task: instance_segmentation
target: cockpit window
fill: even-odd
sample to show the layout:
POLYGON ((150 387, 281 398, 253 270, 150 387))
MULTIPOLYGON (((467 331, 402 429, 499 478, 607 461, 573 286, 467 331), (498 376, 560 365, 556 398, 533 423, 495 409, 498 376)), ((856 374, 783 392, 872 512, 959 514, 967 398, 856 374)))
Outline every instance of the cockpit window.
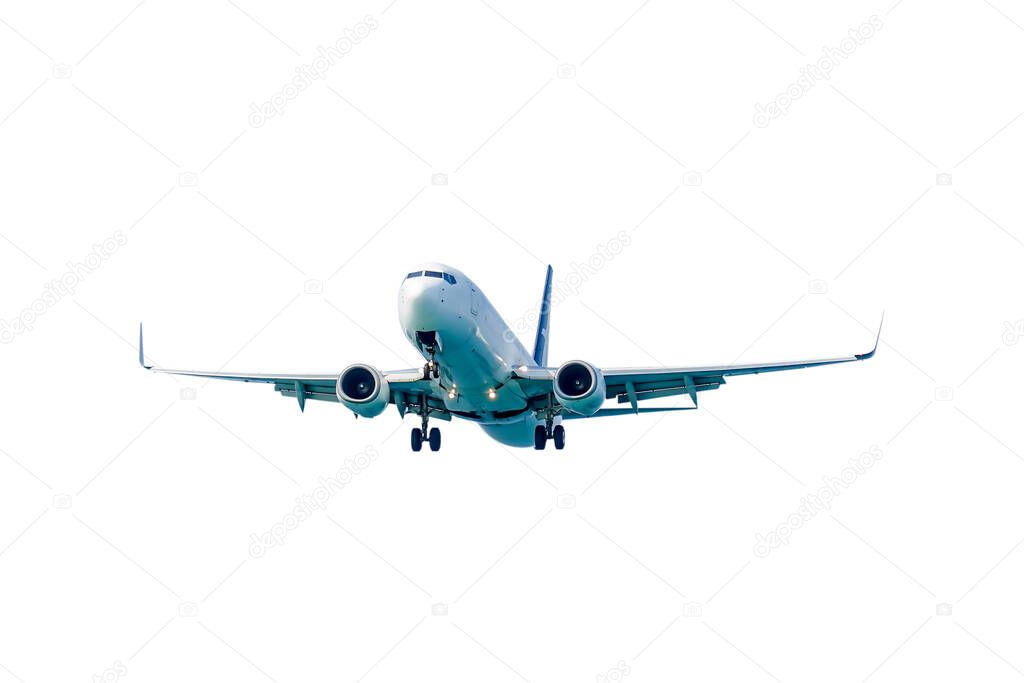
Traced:
POLYGON ((408 279, 425 276, 440 279, 444 279, 449 285, 454 285, 458 282, 454 276, 447 273, 443 273, 438 271, 431 271, 418 271, 409 273, 406 279, 408 279))

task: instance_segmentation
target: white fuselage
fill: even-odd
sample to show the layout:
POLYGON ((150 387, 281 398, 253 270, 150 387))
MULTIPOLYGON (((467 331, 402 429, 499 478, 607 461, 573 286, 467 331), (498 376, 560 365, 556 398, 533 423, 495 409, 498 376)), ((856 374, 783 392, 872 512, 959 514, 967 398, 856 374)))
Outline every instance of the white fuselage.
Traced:
POLYGON ((539 424, 517 382, 512 380, 514 368, 535 366, 534 359, 475 283, 458 270, 439 264, 430 264, 412 273, 402 283, 399 294, 399 319, 405 336, 426 360, 430 359, 430 343, 436 348, 434 358, 440 369, 439 383, 444 390, 446 407, 456 416, 478 422, 491 437, 507 445, 522 446, 532 445, 535 426, 539 424))

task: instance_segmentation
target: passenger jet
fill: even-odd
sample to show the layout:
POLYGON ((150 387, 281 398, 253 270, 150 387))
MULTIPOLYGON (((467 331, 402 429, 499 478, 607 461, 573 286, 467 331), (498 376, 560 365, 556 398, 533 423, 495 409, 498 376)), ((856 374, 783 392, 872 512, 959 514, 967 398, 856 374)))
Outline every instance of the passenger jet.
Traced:
POLYGON ((696 409, 698 393, 719 388, 728 376, 755 374, 837 364, 870 359, 878 348, 878 336, 871 351, 846 357, 800 361, 695 367, 600 368, 581 360, 571 360, 557 367, 547 365, 553 272, 549 265, 539 311, 538 327, 532 353, 528 352, 477 285, 459 270, 439 264, 430 264, 407 274, 400 288, 398 300, 399 318, 404 335, 425 359, 423 367, 385 372, 358 362, 334 374, 273 374, 214 372, 160 369, 146 364, 140 324, 139 363, 149 371, 197 377, 272 384, 281 395, 296 398, 301 411, 308 399, 341 403, 358 417, 375 418, 393 404, 402 418, 410 412, 420 417, 421 425, 411 431, 411 449, 418 452, 426 442, 433 452, 441 449, 441 431, 428 425, 431 417, 449 422, 454 417, 476 422, 491 437, 508 446, 544 449, 550 439, 559 450, 565 447, 565 420, 696 409), (689 395, 691 406, 639 407, 644 400, 689 395), (621 407, 603 406, 611 398, 621 407))

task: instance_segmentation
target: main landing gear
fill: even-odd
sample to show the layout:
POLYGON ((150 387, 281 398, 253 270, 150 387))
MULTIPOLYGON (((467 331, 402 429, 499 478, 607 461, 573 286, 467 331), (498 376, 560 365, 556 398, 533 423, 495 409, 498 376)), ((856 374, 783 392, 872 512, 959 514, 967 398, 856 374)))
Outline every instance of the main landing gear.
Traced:
POLYGON ((431 451, 436 452, 440 450, 441 444, 441 435, 439 429, 435 427, 428 430, 428 416, 424 414, 421 428, 414 428, 411 433, 411 447, 414 452, 420 452, 424 442, 427 442, 431 451))
POLYGON ((565 430, 563 426, 559 425, 552 427, 553 420, 549 418, 545 425, 538 425, 535 429, 534 440, 535 450, 545 450, 548 439, 553 439, 556 450, 562 450, 565 446, 565 430))

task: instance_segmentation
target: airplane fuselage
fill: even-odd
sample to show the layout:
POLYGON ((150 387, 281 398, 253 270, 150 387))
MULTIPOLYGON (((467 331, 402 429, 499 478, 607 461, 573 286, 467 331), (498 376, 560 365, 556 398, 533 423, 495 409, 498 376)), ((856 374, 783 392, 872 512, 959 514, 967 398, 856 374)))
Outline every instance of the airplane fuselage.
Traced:
POLYGON ((533 444, 535 426, 541 423, 528 408, 527 398, 512 379, 515 368, 535 366, 534 359, 477 285, 459 270, 439 264, 431 264, 410 273, 402 283, 398 297, 399 319, 406 338, 426 360, 435 360, 440 368, 440 376, 437 380, 445 391, 445 405, 453 414, 479 423, 489 436, 507 445, 526 446, 533 444))

